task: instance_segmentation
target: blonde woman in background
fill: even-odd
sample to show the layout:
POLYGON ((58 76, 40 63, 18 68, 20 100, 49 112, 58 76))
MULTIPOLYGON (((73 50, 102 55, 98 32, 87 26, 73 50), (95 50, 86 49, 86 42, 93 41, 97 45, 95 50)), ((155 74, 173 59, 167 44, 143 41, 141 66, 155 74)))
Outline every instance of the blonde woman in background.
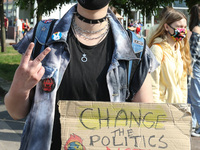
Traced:
POLYGON ((187 36, 187 21, 185 16, 182 12, 172 9, 162 19, 157 29, 150 40, 148 45, 156 57, 157 60, 161 65, 151 74, 152 80, 153 98, 154 102, 161 103, 187 103, 187 75, 192 72, 191 66, 191 59, 188 39, 187 36))

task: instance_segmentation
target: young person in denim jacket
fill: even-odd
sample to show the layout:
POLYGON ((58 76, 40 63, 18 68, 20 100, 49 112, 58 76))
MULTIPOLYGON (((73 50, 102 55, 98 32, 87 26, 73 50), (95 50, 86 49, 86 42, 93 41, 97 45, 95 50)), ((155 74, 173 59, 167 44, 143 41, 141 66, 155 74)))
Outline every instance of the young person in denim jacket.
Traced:
POLYGON ((57 21, 50 37, 47 43, 48 47, 33 60, 30 59, 34 44, 30 43, 33 35, 33 30, 29 31, 23 39, 18 44, 13 47, 23 54, 21 62, 16 72, 10 89, 5 98, 5 104, 10 115, 15 119, 23 118, 27 116, 26 123, 23 133, 20 150, 41 149, 45 150, 54 149, 60 149, 60 128, 59 115, 57 103, 58 100, 85 100, 98 101, 125 102, 129 98, 134 102, 152 102, 152 95, 150 77, 149 73, 157 67, 157 62, 147 46, 144 55, 141 61, 134 54, 130 40, 126 30, 122 27, 115 15, 108 9, 108 4, 111 0, 78 0, 78 4, 72 7, 61 19, 57 21), (128 89, 127 68, 127 63, 131 60, 136 63, 138 70, 137 78, 133 78, 130 86, 130 90, 128 89), (31 90, 36 86, 35 91, 31 90))

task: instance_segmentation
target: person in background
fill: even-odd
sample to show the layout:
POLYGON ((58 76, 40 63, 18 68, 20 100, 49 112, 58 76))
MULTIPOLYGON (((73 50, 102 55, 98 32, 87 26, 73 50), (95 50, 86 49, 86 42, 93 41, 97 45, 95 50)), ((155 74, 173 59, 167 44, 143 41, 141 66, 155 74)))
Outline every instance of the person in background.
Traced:
POLYGON ((6 34, 6 38, 8 38, 8 32, 9 22, 8 17, 7 19, 5 12, 4 14, 4 23, 6 34))
POLYGON ((187 34, 187 23, 186 16, 182 12, 172 9, 168 11, 161 21, 159 25, 154 33, 150 39, 148 45, 156 57, 156 58, 160 65, 155 71, 151 73, 152 81, 153 98, 154 102, 159 103, 187 103, 187 75, 191 74, 192 70, 191 65, 191 58, 188 39, 187 34))
POLYGON ((197 4, 193 6, 190 11, 190 17, 189 28, 191 32, 192 30, 192 34, 190 38, 190 49, 193 62, 192 64, 193 70, 193 74, 190 79, 188 91, 188 102, 191 103, 192 121, 192 136, 200 137, 200 4, 197 4))
MULTIPOLYGON (((160 24, 157 24, 153 26, 149 29, 148 35, 147 33, 146 40, 148 44, 151 37, 156 31, 159 25, 160 24)), ((167 6, 163 8, 161 12, 160 19, 161 21, 162 19, 167 13, 169 11, 174 8, 171 8, 173 7, 167 6)))
POLYGON ((138 24, 140 27, 141 32, 142 31, 143 23, 139 21, 138 24))
POLYGON ((19 42, 22 38, 22 29, 23 31, 22 26, 22 21, 20 19, 16 17, 16 41, 19 42))
POLYGON ((23 20, 23 26, 22 24, 23 32, 23 36, 25 36, 25 35, 30 29, 30 24, 27 18, 26 17, 25 23, 23 20))
POLYGON ((96 101, 119 102, 125 102, 129 100, 133 102, 141 102, 152 103, 152 94, 150 74, 157 66, 157 62, 154 56, 147 46, 145 52, 141 60, 136 57, 132 48, 132 44, 127 32, 122 26, 114 14, 108 7, 110 0, 78 0, 78 3, 71 8, 63 17, 56 22, 51 35, 47 43, 48 47, 33 60, 31 56, 34 45, 31 41, 33 37, 34 30, 29 31, 24 37, 14 48, 23 54, 21 62, 15 73, 11 87, 4 99, 6 107, 10 115, 15 119, 23 118, 27 116, 26 125, 24 129, 21 145, 21 149, 26 150, 39 150, 44 149, 61 150, 61 138, 60 115, 58 109, 58 100, 96 101), (130 84, 128 82, 128 71, 127 64, 131 59, 138 69, 135 73, 136 77, 132 78, 130 84), (130 90, 127 86, 130 85, 130 90))
POLYGON ((135 31, 137 35, 139 35, 141 30, 141 28, 139 24, 137 24, 136 29, 136 31, 135 31))
POLYGON ((137 27, 132 26, 135 24, 133 24, 133 20, 131 18, 128 28, 129 30, 135 32, 136 28, 137 27))
POLYGON ((22 34, 24 37, 25 27, 25 22, 22 18, 21 20, 22 24, 22 34))
POLYGON ((133 27, 137 27, 138 25, 138 21, 136 19, 133 24, 133 27))

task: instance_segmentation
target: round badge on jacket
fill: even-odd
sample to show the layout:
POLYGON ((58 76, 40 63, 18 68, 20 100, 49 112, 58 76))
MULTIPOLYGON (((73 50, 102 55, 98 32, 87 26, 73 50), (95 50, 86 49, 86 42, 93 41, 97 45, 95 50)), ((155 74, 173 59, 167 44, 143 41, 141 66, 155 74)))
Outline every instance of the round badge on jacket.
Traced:
POLYGON ((47 79, 43 79, 42 82, 42 90, 46 92, 52 92, 54 90, 56 83, 55 85, 55 80, 52 78, 45 78, 47 79))
POLYGON ((60 40, 62 36, 62 33, 60 32, 55 32, 54 34, 53 32, 52 39, 55 41, 60 40))

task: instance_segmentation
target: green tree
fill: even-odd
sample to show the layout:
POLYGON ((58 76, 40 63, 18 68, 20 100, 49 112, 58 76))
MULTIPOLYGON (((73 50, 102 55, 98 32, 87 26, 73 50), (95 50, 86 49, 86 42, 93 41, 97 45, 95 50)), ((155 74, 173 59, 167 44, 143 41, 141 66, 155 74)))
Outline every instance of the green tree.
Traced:
POLYGON ((3 4, 4 6, 3 2, 5 1, 1 0, 0 1, 0 15, 1 29, 1 52, 5 52, 6 50, 6 45, 5 41, 6 37, 5 34, 4 19, 4 11, 3 4))
POLYGON ((130 14, 132 8, 136 8, 134 9, 138 10, 140 9, 142 14, 145 15, 145 14, 149 15, 154 13, 153 12, 157 10, 160 6, 167 6, 172 4, 175 0, 166 0, 168 1, 160 0, 116 0, 112 0, 111 3, 111 5, 118 9, 118 10, 123 9, 124 9, 124 13, 126 14, 130 14))
POLYGON ((184 1, 189 9, 190 10, 191 9, 193 5, 198 4, 200 4, 200 0, 181 0, 181 2, 184 1))
MULTIPOLYGON (((36 0, 38 6, 36 10, 37 17, 37 21, 40 21, 42 19, 42 15, 45 14, 50 14, 53 10, 57 9, 58 4, 60 7, 65 4, 69 3, 72 0, 36 0)), ((16 4, 19 6, 20 6, 21 9, 25 9, 25 10, 29 8, 30 8, 30 6, 33 8, 35 1, 35 0, 16 0, 16 4)), ((32 8, 31 15, 33 15, 33 10, 32 8)))

